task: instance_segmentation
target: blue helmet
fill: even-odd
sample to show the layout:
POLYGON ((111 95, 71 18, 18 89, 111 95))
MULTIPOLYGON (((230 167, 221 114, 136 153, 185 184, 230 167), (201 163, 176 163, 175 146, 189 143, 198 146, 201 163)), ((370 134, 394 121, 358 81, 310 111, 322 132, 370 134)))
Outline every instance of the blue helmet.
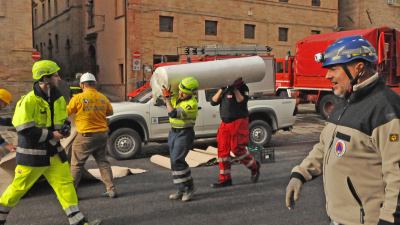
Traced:
POLYGON ((345 64, 357 59, 361 59, 367 61, 371 63, 376 63, 377 59, 376 49, 371 45, 369 41, 364 38, 360 36, 347 36, 349 37, 344 37, 337 40, 326 49, 325 53, 319 53, 315 55, 315 61, 323 63, 322 67, 326 68, 327 67, 339 64, 345 64))

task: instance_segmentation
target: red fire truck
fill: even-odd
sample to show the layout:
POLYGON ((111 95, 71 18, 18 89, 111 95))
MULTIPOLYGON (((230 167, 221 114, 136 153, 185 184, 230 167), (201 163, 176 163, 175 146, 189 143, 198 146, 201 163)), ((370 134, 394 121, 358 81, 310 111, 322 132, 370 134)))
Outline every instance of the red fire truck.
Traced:
POLYGON ((387 85, 400 94, 400 31, 386 27, 358 30, 354 30, 314 35, 305 38, 296 43, 296 52, 295 56, 289 56, 285 58, 276 58, 276 94, 283 96, 291 96, 296 97, 298 104, 305 103, 314 103, 316 111, 326 118, 329 111, 338 100, 333 94, 331 84, 329 80, 325 78, 327 70, 322 68, 320 64, 314 61, 314 55, 323 51, 332 43, 339 38, 347 36, 358 35, 362 36, 370 41, 370 42, 379 52, 383 51, 384 55, 384 60, 379 67, 380 74, 385 78, 387 85), (378 45, 380 38, 384 38, 384 49, 378 45))

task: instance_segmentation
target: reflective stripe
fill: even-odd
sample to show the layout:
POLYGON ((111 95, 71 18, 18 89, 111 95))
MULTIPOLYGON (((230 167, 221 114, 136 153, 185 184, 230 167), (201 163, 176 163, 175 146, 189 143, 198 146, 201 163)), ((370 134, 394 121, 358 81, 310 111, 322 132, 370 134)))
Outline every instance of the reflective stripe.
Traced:
POLYGON ((189 172, 190 170, 188 167, 187 169, 180 171, 172 171, 172 175, 183 175, 189 172))
POLYGON ((42 133, 40 138, 38 142, 40 143, 45 141, 47 139, 48 133, 48 129, 42 129, 42 133))
POLYGON ((187 181, 192 180, 192 177, 190 176, 188 177, 176 179, 173 179, 173 183, 176 184, 187 182, 187 181))
POLYGON ((74 217, 69 217, 69 221, 70 225, 76 225, 84 219, 84 217, 82 213, 80 212, 78 212, 78 213, 73 216, 74 217))
POLYGON ((177 118, 184 118, 182 117, 186 116, 186 114, 184 110, 180 107, 178 107, 177 109, 176 107, 177 114, 177 118))
POLYGON ((15 127, 17 131, 19 131, 23 130, 27 128, 33 127, 35 126, 35 122, 33 121, 31 122, 30 122, 23 124, 20 125, 15 127))
POLYGON ((80 211, 78 206, 72 206, 64 210, 67 216, 71 215, 73 213, 78 212, 80 211))
POLYGON ((185 120, 185 124, 181 124, 170 122, 171 126, 174 128, 184 128, 193 127, 195 124, 195 120, 185 120))
POLYGON ((29 149, 25 148, 17 147, 16 152, 23 154, 32 155, 47 155, 47 151, 45 150, 33 149, 29 149))
POLYGON ((220 170, 220 174, 226 175, 231 173, 231 170, 229 169, 225 169, 227 170, 220 170))
POLYGON ((250 155, 248 154, 250 154, 247 150, 246 153, 241 156, 235 158, 235 160, 240 160, 238 161, 242 160, 248 156, 250 155))
POLYGON ((252 166, 255 162, 255 160, 253 159, 248 163, 247 162, 246 167, 251 168, 252 166))
POLYGON ((218 162, 225 162, 230 161, 230 158, 228 157, 221 157, 223 158, 218 158, 218 162))
POLYGON ((9 211, 13 208, 11 207, 9 207, 0 205, 0 212, 6 213, 11 212, 9 211))

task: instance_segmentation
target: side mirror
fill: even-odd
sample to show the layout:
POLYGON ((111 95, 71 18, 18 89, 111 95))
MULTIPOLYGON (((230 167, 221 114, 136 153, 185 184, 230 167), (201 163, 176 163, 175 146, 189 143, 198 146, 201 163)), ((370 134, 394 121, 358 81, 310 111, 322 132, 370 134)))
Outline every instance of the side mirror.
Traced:
POLYGON ((154 106, 165 106, 165 102, 160 98, 157 98, 154 104, 154 106))

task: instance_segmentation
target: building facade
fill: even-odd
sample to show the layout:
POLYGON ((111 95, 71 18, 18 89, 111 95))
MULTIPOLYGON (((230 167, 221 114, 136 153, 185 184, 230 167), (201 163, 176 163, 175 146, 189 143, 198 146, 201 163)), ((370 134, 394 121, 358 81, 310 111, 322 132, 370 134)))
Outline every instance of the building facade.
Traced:
POLYGON ((85 24, 87 45, 84 49, 94 46, 96 50, 96 59, 98 67, 97 73, 99 80, 107 86, 111 86, 115 95, 123 96, 145 80, 149 80, 152 64, 169 61, 177 61, 182 54, 185 46, 223 46, 252 45, 269 46, 273 48, 272 53, 278 57, 284 57, 289 51, 294 54, 296 41, 312 34, 331 32, 337 30, 338 18, 338 0, 321 1, 317 0, 221 0, 217 1, 209 0, 196 1, 180 0, 116 0, 112 1, 102 0, 94 1, 88 0, 86 15, 85 24))
POLYGON ((339 25, 341 29, 345 30, 358 29, 362 29, 375 27, 386 26, 393 28, 400 29, 400 0, 339 0, 339 25))
POLYGON ((13 93, 14 103, 19 97, 23 93, 30 89, 32 77, 31 73, 32 59, 32 28, 31 24, 32 18, 31 14, 25 12, 31 12, 31 1, 29 0, 12 1, 6 0, 0 0, 0 82, 0 88, 6 88, 13 93))
POLYGON ((87 67, 88 63, 86 61, 87 59, 82 51, 83 41, 83 28, 82 24, 83 20, 83 5, 85 1, 81 0, 32 0, 32 10, 33 20, 32 24, 33 28, 34 48, 41 53, 41 59, 51 59, 58 63, 61 68, 60 73, 61 77, 66 80, 73 80, 76 73, 84 71, 87 67))

